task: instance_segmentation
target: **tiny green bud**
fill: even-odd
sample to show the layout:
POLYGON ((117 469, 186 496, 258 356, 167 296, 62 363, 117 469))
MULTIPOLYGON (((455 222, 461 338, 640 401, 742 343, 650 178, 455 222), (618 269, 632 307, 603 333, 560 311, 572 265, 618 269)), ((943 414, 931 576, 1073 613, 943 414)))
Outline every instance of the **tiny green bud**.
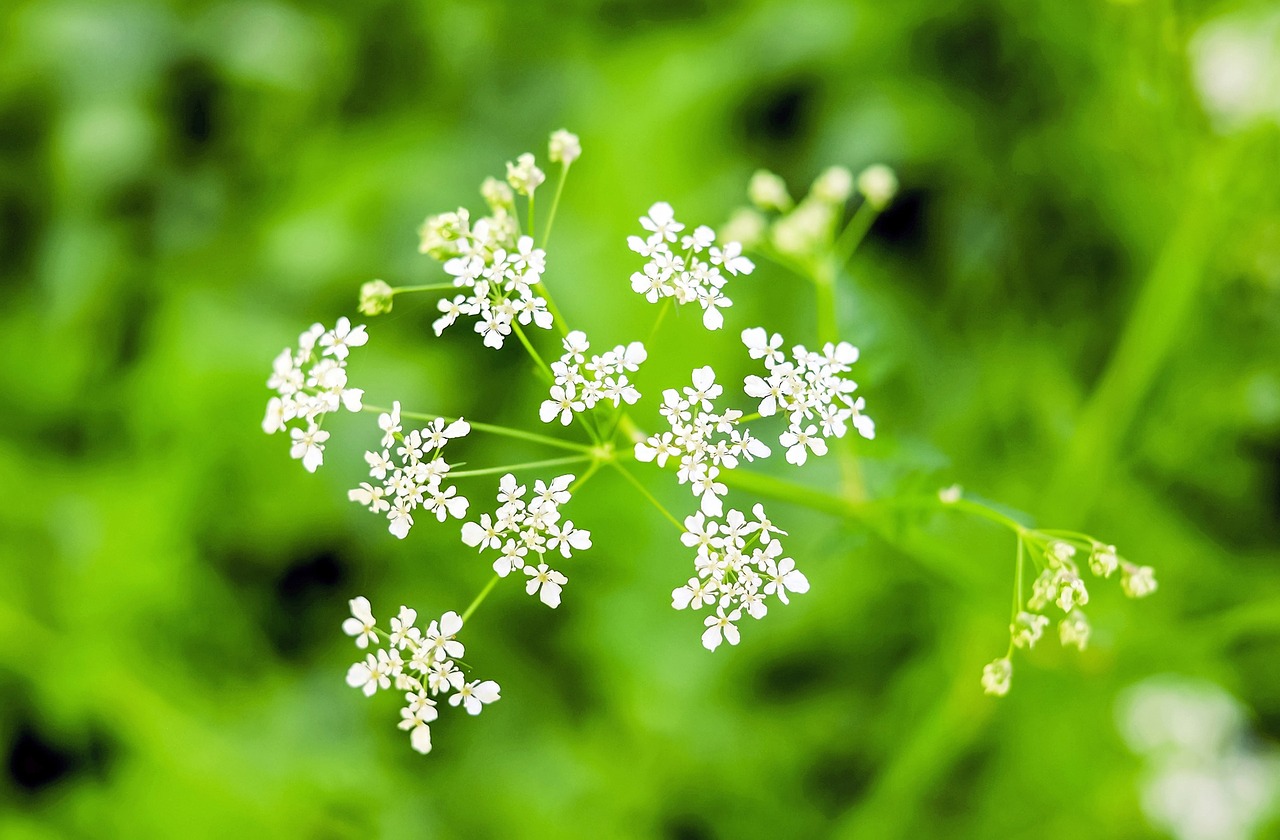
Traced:
POLYGON ((742 207, 735 211, 719 232, 719 239, 724 242, 738 242, 745 248, 751 248, 760 242, 765 233, 766 221, 760 213, 750 208, 742 207))
POLYGON ((792 207, 794 203, 787 190, 786 184, 781 177, 769 171, 761 169, 756 171, 752 176, 748 188, 749 199, 761 210, 770 211, 786 212, 792 207))
POLYGON ((511 211, 514 207, 515 199, 511 187, 504 182, 492 177, 487 177, 481 186, 481 196, 492 211, 504 210, 511 211))
POLYGON ((379 278, 365 283, 361 286, 358 307, 360 313, 370 316, 374 316, 392 311, 393 305, 394 291, 392 287, 379 278))
POLYGON ((893 170, 883 164, 876 164, 868 167, 859 174, 857 181, 859 190, 875 210, 883 210, 894 197, 898 189, 898 180, 893 170))
POLYGON ((815 181, 811 189, 811 194, 817 199, 830 204, 843 205, 852 195, 854 188, 854 179, 850 170, 842 166, 832 166, 822 172, 815 181))

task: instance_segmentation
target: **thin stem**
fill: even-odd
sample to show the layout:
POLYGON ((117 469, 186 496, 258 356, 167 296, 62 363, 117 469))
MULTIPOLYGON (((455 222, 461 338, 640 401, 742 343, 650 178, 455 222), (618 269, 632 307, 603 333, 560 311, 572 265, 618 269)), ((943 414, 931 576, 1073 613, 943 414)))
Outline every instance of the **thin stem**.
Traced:
POLYGON ((592 464, 583 475, 576 479, 565 492, 573 493, 597 472, 605 462, 596 457, 592 464))
POLYGON ((648 344, 653 340, 668 313, 671 309, 673 305, 673 298, 667 297, 661 307, 655 321, 652 327, 649 335, 645 343, 648 344))
POLYGON ((528 197, 528 205, 527 207, 529 236, 536 236, 535 217, 535 200, 534 193, 532 190, 528 197))
POLYGON ((392 295, 396 294, 416 292, 452 290, 458 288, 453 282, 443 283, 421 285, 392 287, 392 295))
MULTIPOLYGON (((579 452, 591 452, 593 447, 526 431, 492 424, 468 421, 473 430, 538 443, 549 446, 579 452)), ((426 413, 401 411, 401 418, 428 420, 443 419, 447 422, 452 422, 458 418, 426 413)), ((374 406, 364 405, 362 411, 374 413, 389 413, 390 409, 374 406)))
POLYGON ((615 461, 610 463, 617 470, 649 501, 683 534, 686 530, 681 522, 663 506, 643 484, 628 470, 619 463, 615 461))
POLYGON ((473 470, 467 470, 447 473, 449 478, 459 478, 481 476, 512 472, 521 470, 563 465, 588 461, 596 460, 594 455, 585 454, 575 456, 522 463, 514 465, 499 467, 482 468, 473 470))
POLYGON ((818 335, 820 343, 836 343, 839 339, 836 296, 836 276, 834 267, 829 260, 823 260, 810 276, 815 285, 818 335))
POLYGON ((475 598, 462 614, 461 619, 464 625, 478 607, 495 587, 500 578, 495 574, 475 598))
POLYGON ((1011 624, 1015 621, 1023 603, 1023 570, 1025 563, 1025 547, 1023 537, 1019 534, 1017 540, 1017 549, 1015 577, 1014 599, 1011 624))
POLYGON ((1029 529, 1012 518, 994 509, 980 503, 963 498, 949 503, 940 503, 943 507, 967 512, 1004 526, 1014 531, 1020 538, 1028 534, 1029 529))
POLYGON ((562 166, 560 175, 554 195, 543 235, 541 247, 545 249, 549 240, 552 230, 561 196, 567 177, 570 166, 566 164, 562 166))
POLYGON ((512 321, 511 325, 516 335, 531 357, 535 362, 544 376, 549 381, 554 381, 554 377, 549 367, 532 345, 517 321, 512 321))
POLYGON ((847 225, 838 238, 833 251, 837 266, 842 266, 847 263, 850 258, 865 237, 880 212, 871 202, 864 201, 857 209, 847 225))

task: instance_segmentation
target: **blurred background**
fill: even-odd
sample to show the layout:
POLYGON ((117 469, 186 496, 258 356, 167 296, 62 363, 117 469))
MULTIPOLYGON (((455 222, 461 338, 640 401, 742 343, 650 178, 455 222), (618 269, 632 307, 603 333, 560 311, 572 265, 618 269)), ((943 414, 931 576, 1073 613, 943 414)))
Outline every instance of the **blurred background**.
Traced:
MULTIPOLYGON (((559 2, 7 2, 0 19, 0 837, 844 837, 1275 838, 1280 722, 1280 13, 1275 4, 1162 0, 1072 3, 790 0, 563 0, 559 2), (706 653, 697 617, 669 607, 692 562, 658 514, 613 474, 594 478, 567 510, 596 540, 570 567, 564 606, 552 613, 511 585, 498 588, 464 631, 472 665, 502 683, 503 699, 478 718, 443 714, 428 758, 411 753, 392 697, 365 699, 342 683, 355 649, 339 630, 350 596, 367 594, 381 618, 404 602, 432 615, 467 605, 490 573, 449 527, 423 521, 403 543, 344 495, 362 476, 371 415, 337 417, 324 468, 310 476, 260 426, 271 359, 313 321, 352 315, 362 281, 438 282, 440 267, 417 253, 416 228, 427 214, 480 204, 478 183, 564 126, 584 144, 561 205, 546 278, 566 316, 601 348, 647 336, 655 314, 626 285, 638 262, 623 242, 652 201, 670 200, 684 222, 717 224, 742 202, 750 172, 768 166, 801 193, 826 165, 892 164, 903 187, 841 279, 841 331, 864 351, 856 373, 880 435, 856 446, 874 497, 960 484, 1045 526, 1090 532, 1158 571, 1159 593, 1138 603, 1095 585, 1090 649, 1080 655, 1047 643, 1016 660, 1013 692, 1001 701, 981 694, 981 665, 1005 651, 1013 537, 985 523, 940 514, 874 526, 771 503, 813 591, 743 628, 743 644, 706 653)), ((519 348, 484 350, 465 324, 435 340, 433 296, 403 296, 349 366, 368 401, 528 427, 542 395, 519 348)), ((736 333, 760 323, 798 342, 815 340, 811 288, 765 262, 733 290, 726 331, 709 336, 692 317, 666 321, 639 382, 651 396, 713 359, 726 383, 748 372, 736 333)), ((471 437, 466 460, 491 465, 554 455, 471 437)), ((641 469, 647 484, 682 516, 693 502, 668 474, 641 469)), ((779 475, 834 488, 834 464, 824 464, 779 475)), ((478 510, 492 507, 487 482, 466 488, 478 510)))

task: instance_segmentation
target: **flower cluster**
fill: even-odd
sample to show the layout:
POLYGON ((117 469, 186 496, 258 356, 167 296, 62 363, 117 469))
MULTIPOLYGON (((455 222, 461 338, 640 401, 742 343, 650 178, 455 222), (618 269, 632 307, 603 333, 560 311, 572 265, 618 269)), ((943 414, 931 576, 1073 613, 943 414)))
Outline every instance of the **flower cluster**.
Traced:
POLYGON ((425 632, 416 626, 417 612, 402 605, 397 616, 391 619, 389 633, 379 629, 368 600, 362 596, 349 601, 352 616, 343 622, 342 629, 362 651, 385 640, 387 646, 367 653, 364 660, 351 664, 346 677, 347 684, 371 696, 381 689, 405 692, 399 728, 409 732, 412 749, 423 754, 430 752, 432 745, 429 724, 438 719, 437 697, 448 695, 449 705, 464 708, 470 715, 478 715, 484 706, 500 699, 500 686, 492 680, 468 681, 457 663, 466 651, 456 637, 464 623, 456 612, 447 612, 438 620, 430 621, 425 632))
POLYGON ((648 356, 643 343, 637 341, 625 346, 619 345, 612 350, 601 355, 593 355, 588 362, 585 355, 590 346, 584 332, 572 331, 563 339, 564 355, 550 366, 555 380, 550 389, 550 398, 541 404, 540 417, 544 423, 551 423, 558 415, 562 425, 570 425, 574 414, 592 410, 602 400, 611 402, 615 408, 624 403, 631 405, 636 403, 641 395, 625 374, 637 371, 648 356))
POLYGON ((399 402, 395 402, 390 413, 379 414, 378 423, 383 432, 380 451, 367 451, 365 457, 373 483, 364 482, 348 493, 349 499, 365 506, 374 513, 385 512, 389 521, 389 531, 398 538, 404 539, 414 522, 412 512, 422 506, 442 522, 449 516, 460 519, 465 516, 469 502, 458 493, 455 486, 443 486, 451 467, 441 455, 449 440, 467 436, 471 426, 462 418, 448 423, 442 418, 437 418, 424 428, 403 433, 399 402))
POLYGON ((858 349, 846 342, 827 343, 820 352, 811 352, 800 344, 792 348, 792 361, 787 361, 781 350, 782 336, 775 333, 771 338, 762 327, 743 330, 742 339, 752 358, 763 359, 768 373, 767 377, 748 376, 743 385, 747 395, 760 400, 758 411, 763 418, 781 412, 787 414, 789 426, 779 437, 780 444, 787 449, 786 460, 792 464, 804 465, 810 451, 819 456, 826 454, 827 448, 824 438, 844 436, 850 422, 863 438, 872 439, 875 432, 874 422, 861 412, 866 401, 850 397, 858 384, 843 376, 858 359, 858 349))
POLYGON ((347 387, 346 361, 351 348, 364 345, 369 339, 363 325, 352 327, 348 319, 342 316, 330 331, 317 322, 300 335, 296 351, 286 348, 274 361, 272 374, 266 385, 277 392, 269 401, 262 428, 269 435, 288 429, 292 439, 291 457, 301 460, 305 469, 313 473, 323 462, 324 444, 330 434, 320 428, 323 416, 342 407, 354 412, 360 410, 364 391, 347 387), (302 425, 290 425, 292 421, 302 421, 302 425))
POLYGON ((500 552, 492 567, 501 578, 521 569, 527 577, 526 590, 529 595, 537 594, 543 603, 553 608, 559 605, 563 586, 568 582, 566 576, 549 566, 546 556, 557 554, 568 560, 574 550, 581 551, 591 548, 590 531, 576 528, 571 520, 562 521, 559 508, 571 499, 570 487, 576 477, 571 474, 559 476, 546 485, 541 479, 535 482, 532 498, 526 499, 527 485, 518 484, 514 474, 506 474, 500 481, 497 499, 500 505, 493 515, 482 514, 477 522, 466 522, 462 529, 462 541, 469 546, 500 552), (529 556, 536 555, 536 561, 529 556))
POLYGON ((678 460, 678 480, 680 484, 690 484, 693 494, 700 499, 700 510, 709 517, 720 517, 723 511, 722 497, 727 493, 727 487, 717 480, 722 469, 735 469, 741 459, 749 461, 771 455, 770 448, 744 428, 738 428, 744 413, 735 409, 726 409, 723 413, 715 414, 713 401, 722 394, 724 388, 715 382, 715 372, 710 366, 705 366, 692 372, 692 387, 685 387, 682 393, 673 389, 664 390, 660 411, 672 430, 656 434, 635 444, 635 458, 643 462, 656 462, 660 468, 673 458, 678 460))
POLYGON ((770 246, 783 257, 806 264, 829 254, 836 245, 838 225, 844 216, 845 206, 856 190, 873 211, 879 212, 889 204, 899 188, 896 176, 887 166, 877 164, 866 168, 855 178, 850 170, 841 166, 830 167, 818 175, 806 196, 797 203, 791 196, 784 181, 776 174, 763 170, 757 171, 749 182, 748 195, 753 207, 738 209, 720 232, 725 236, 739 240, 747 247, 755 247, 767 238, 770 246))
POLYGON ((1064 614, 1058 624, 1058 639, 1064 647, 1072 646, 1082 651, 1087 647, 1091 628, 1081 607, 1089 603, 1089 593, 1076 558, 1082 551, 1087 553, 1087 563, 1091 574, 1107 579, 1119 569, 1122 590, 1129 598, 1141 598, 1153 593, 1157 587, 1153 569, 1148 566, 1137 566, 1120 558, 1114 547, 1085 536, 1052 531, 1027 531, 1021 536, 1022 544, 1040 570, 1032 585, 1032 593, 1024 605, 1020 603, 1010 626, 1010 653, 985 666, 981 683, 986 693, 1002 696, 1009 691, 1012 673, 1011 653, 1014 647, 1031 649, 1041 638, 1051 619, 1040 612, 1053 604, 1064 614))
POLYGON ((790 557, 782 557, 783 549, 776 535, 787 535, 768 519, 761 504, 753 508, 754 521, 733 508, 722 518, 707 518, 700 512, 686 518, 682 544, 695 549, 695 576, 672 593, 673 607, 678 610, 707 606, 715 612, 704 620, 703 645, 713 652, 724 640, 735 646, 739 641, 738 623, 744 613, 757 620, 767 615, 766 597, 772 595, 784 604, 789 603, 788 593, 806 593, 810 584, 790 557))
POLYGON ((640 218, 640 223, 649 233, 647 237, 629 236, 628 243, 630 249, 649 260, 641 271, 632 274, 631 283, 633 290, 644 295, 651 304, 663 298, 674 298, 679 305, 696 302, 702 307, 704 327, 713 330, 721 328, 724 318, 720 310, 731 306, 732 302, 722 291, 727 279, 721 270, 735 276, 749 274, 755 269, 752 261, 743 255, 741 243, 730 241, 722 249, 713 245, 717 235, 710 227, 700 226, 691 233, 679 238, 680 253, 676 253, 671 247, 685 226, 676 220, 671 205, 660 201, 649 208, 648 215, 640 218))
POLYGON ((534 248, 532 237, 522 235, 511 249, 500 247, 493 251, 483 239, 464 236, 462 253, 444 263, 444 271, 454 277, 453 284, 466 292, 439 302, 438 307, 442 314, 432 325, 437 336, 463 315, 476 317, 474 328, 489 348, 500 349, 513 329, 514 322, 524 325, 533 324, 542 329, 552 329, 553 319, 546 300, 534 291, 545 269, 545 251, 534 248))

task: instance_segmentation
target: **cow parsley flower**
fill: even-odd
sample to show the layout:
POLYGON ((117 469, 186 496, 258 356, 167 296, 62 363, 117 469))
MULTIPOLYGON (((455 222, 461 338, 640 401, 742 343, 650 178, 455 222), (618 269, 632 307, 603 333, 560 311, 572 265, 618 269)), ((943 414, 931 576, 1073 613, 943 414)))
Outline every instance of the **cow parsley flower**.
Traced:
POLYGON ((724 640, 735 646, 739 640, 738 623, 744 614, 758 620, 767 614, 769 596, 788 605, 788 593, 803 594, 809 590, 809 581, 796 567, 794 560, 785 556, 777 534, 786 535, 768 520, 762 505, 755 505, 753 520, 738 510, 730 510, 722 517, 709 517, 700 511, 686 518, 681 543, 695 550, 694 563, 695 576, 672 592, 672 607, 679 610, 714 606, 715 614, 705 619, 702 640, 707 650, 715 650, 724 640))
POLYGON ((781 350, 783 339, 779 334, 770 335, 759 327, 743 330, 742 340, 752 358, 763 360, 767 373, 766 377, 748 376, 743 383, 746 395, 759 400, 758 413, 765 418, 780 413, 787 415, 788 427, 779 437, 779 442, 787 451, 787 462, 798 465, 805 464, 809 452, 820 456, 827 453, 825 438, 845 436, 850 424, 863 437, 872 439, 875 432, 874 422, 862 412, 864 399, 851 397, 858 385, 844 376, 858 358, 858 350, 847 342, 827 343, 820 352, 811 352, 802 345, 792 347, 792 360, 788 362, 781 350))
POLYGON ((1008 692, 1011 684, 1012 670, 1012 662, 1008 657, 995 660, 984 666, 981 683, 985 693, 996 696, 1005 696, 1008 692))
POLYGON ((1089 637, 1091 628, 1083 612, 1076 608, 1060 621, 1059 626, 1060 641, 1063 647, 1074 645, 1079 650, 1083 651, 1086 647, 1089 637))
POLYGON ((478 520, 464 523, 460 537, 464 543, 481 551, 498 551, 498 556, 493 562, 494 571, 502 578, 519 569, 529 577, 525 587, 529 595, 537 595, 544 604, 553 608, 559 605, 563 586, 567 584, 567 577, 549 565, 547 560, 557 554, 564 559, 571 559, 574 551, 585 551, 591 547, 591 532, 576 527, 571 520, 562 520, 559 508, 570 500, 569 488, 575 477, 570 474, 558 476, 549 485, 537 479, 531 498, 526 484, 519 484, 514 474, 507 473, 500 481, 497 499, 500 505, 494 514, 482 514, 478 520))
MULTIPOLYGON (((531 154, 524 154, 514 163, 508 163, 508 184, 489 178, 480 189, 491 214, 473 220, 466 208, 429 217, 420 228, 420 251, 440 261, 458 292, 437 302, 440 315, 432 324, 437 337, 461 317, 474 318, 473 327, 485 346, 499 350, 518 326, 535 326, 541 329, 551 329, 555 321, 539 285, 547 264, 545 250, 534 247, 533 237, 521 234, 515 212, 513 188, 522 195, 530 196, 545 178, 531 154)), ((564 144, 561 152, 569 156, 574 151, 564 144)), ((566 144, 571 134, 559 139, 566 144)), ((370 306, 376 304, 371 295, 370 306)))
POLYGON ((545 181, 545 175, 542 170, 537 167, 534 155, 530 153, 524 153, 518 157, 516 163, 507 162, 507 181, 514 190, 521 195, 532 196, 537 187, 545 181))
POLYGON ((469 434, 470 424, 462 418, 449 422, 439 417, 423 428, 404 433, 400 417, 400 403, 396 401, 390 413, 379 414, 378 424, 383 433, 380 450, 369 451, 364 454, 372 482, 364 482, 348 492, 349 500, 359 503, 374 513, 385 513, 389 523, 389 532, 403 540, 414 523, 414 511, 422 507, 442 522, 451 517, 461 520, 466 514, 470 502, 453 487, 444 485, 451 467, 442 455, 447 443, 469 434))
POLYGON ((318 323, 300 334, 297 350, 285 349, 274 361, 272 374, 266 385, 277 393, 269 400, 262 426, 267 435, 287 430, 292 441, 290 457, 300 460, 307 471, 314 472, 323 462, 323 452, 330 433, 319 428, 325 414, 344 408, 353 412, 361 411, 363 390, 347 387, 346 361, 351 348, 362 346, 369 340, 363 325, 353 327, 347 318, 341 317, 331 330, 318 323))
POLYGON ((686 227, 676 220, 671 205, 660 201, 650 207, 647 215, 640 219, 641 226, 649 233, 646 237, 630 236, 627 241, 630 249, 649 260, 631 279, 632 288, 653 304, 664 298, 673 298, 677 304, 697 303, 702 309, 704 327, 713 330, 722 328, 724 319, 721 310, 733 304, 722 291, 728 279, 725 275, 746 275, 754 271, 754 263, 742 254, 742 244, 729 241, 723 249, 713 246, 717 234, 710 228, 702 225, 683 237, 678 236, 686 227))
POLYGON ((700 499, 701 510, 708 516, 719 516, 723 509, 721 499, 727 492, 727 487, 717 480, 722 469, 735 469, 741 460, 751 461, 771 455, 770 448, 744 428, 738 427, 744 414, 731 408, 720 414, 714 412, 714 401, 724 390, 715 380, 715 372, 710 366, 705 366, 692 372, 692 388, 687 387, 681 392, 671 389, 664 391, 660 412, 670 425, 671 432, 656 434, 635 444, 635 458, 643 462, 657 461, 661 468, 671 457, 678 460, 677 478, 680 484, 690 484, 693 494, 700 499))
POLYGON ((500 700, 500 686, 492 680, 466 682, 456 662, 466 651, 456 637, 464 623, 455 611, 446 612, 440 619, 431 621, 425 632, 416 626, 417 612, 404 606, 392 621, 390 634, 377 630, 368 600, 361 596, 350 601, 353 617, 343 622, 344 633, 357 636, 356 643, 362 649, 379 636, 386 636, 390 646, 367 655, 348 669, 346 682, 368 696, 395 686, 403 695, 406 705, 401 708, 398 728, 409 733, 411 747, 422 755, 431 751, 432 743, 429 725, 438 718, 437 696, 448 695, 449 706, 463 706, 470 715, 478 715, 484 706, 500 700), (407 662, 400 651, 408 653, 407 662))
MULTIPOLYGON (((1089 603, 1090 592, 1083 578, 1084 565, 1098 578, 1108 578, 1118 567, 1121 571, 1121 587, 1129 597, 1140 597, 1156 588, 1152 568, 1135 566, 1120 558, 1115 547, 1074 532, 1023 530, 1019 532, 1019 564, 1027 562, 1027 555, 1039 568, 1023 611, 1020 593, 1015 615, 1010 626, 1011 648, 1031 648, 1041 637, 1050 619, 1041 612, 1052 604, 1064 612, 1058 626, 1059 640, 1064 647, 1075 647, 1082 651, 1087 647, 1091 631, 1090 624, 1080 607, 1089 603), (1082 555, 1087 556, 1087 563, 1079 561, 1082 555)), ((989 693, 1003 695, 1009 687, 1005 668, 1008 658, 993 662, 984 673, 983 682, 989 693)))
POLYGON ((585 335, 582 331, 573 331, 562 340, 566 353, 550 366, 554 379, 550 391, 550 398, 542 403, 539 414, 542 421, 548 423, 558 419, 564 425, 570 425, 573 415, 594 409, 601 401, 610 402, 615 408, 636 403, 641 395, 626 374, 636 372, 648 356, 642 343, 637 341, 625 346, 620 345, 602 355, 593 355, 588 362, 585 355, 590 346, 585 335))
POLYGON ((581 154, 581 146, 578 136, 566 130, 562 129, 551 133, 549 144, 549 159, 554 163, 559 163, 568 168, 581 154))

